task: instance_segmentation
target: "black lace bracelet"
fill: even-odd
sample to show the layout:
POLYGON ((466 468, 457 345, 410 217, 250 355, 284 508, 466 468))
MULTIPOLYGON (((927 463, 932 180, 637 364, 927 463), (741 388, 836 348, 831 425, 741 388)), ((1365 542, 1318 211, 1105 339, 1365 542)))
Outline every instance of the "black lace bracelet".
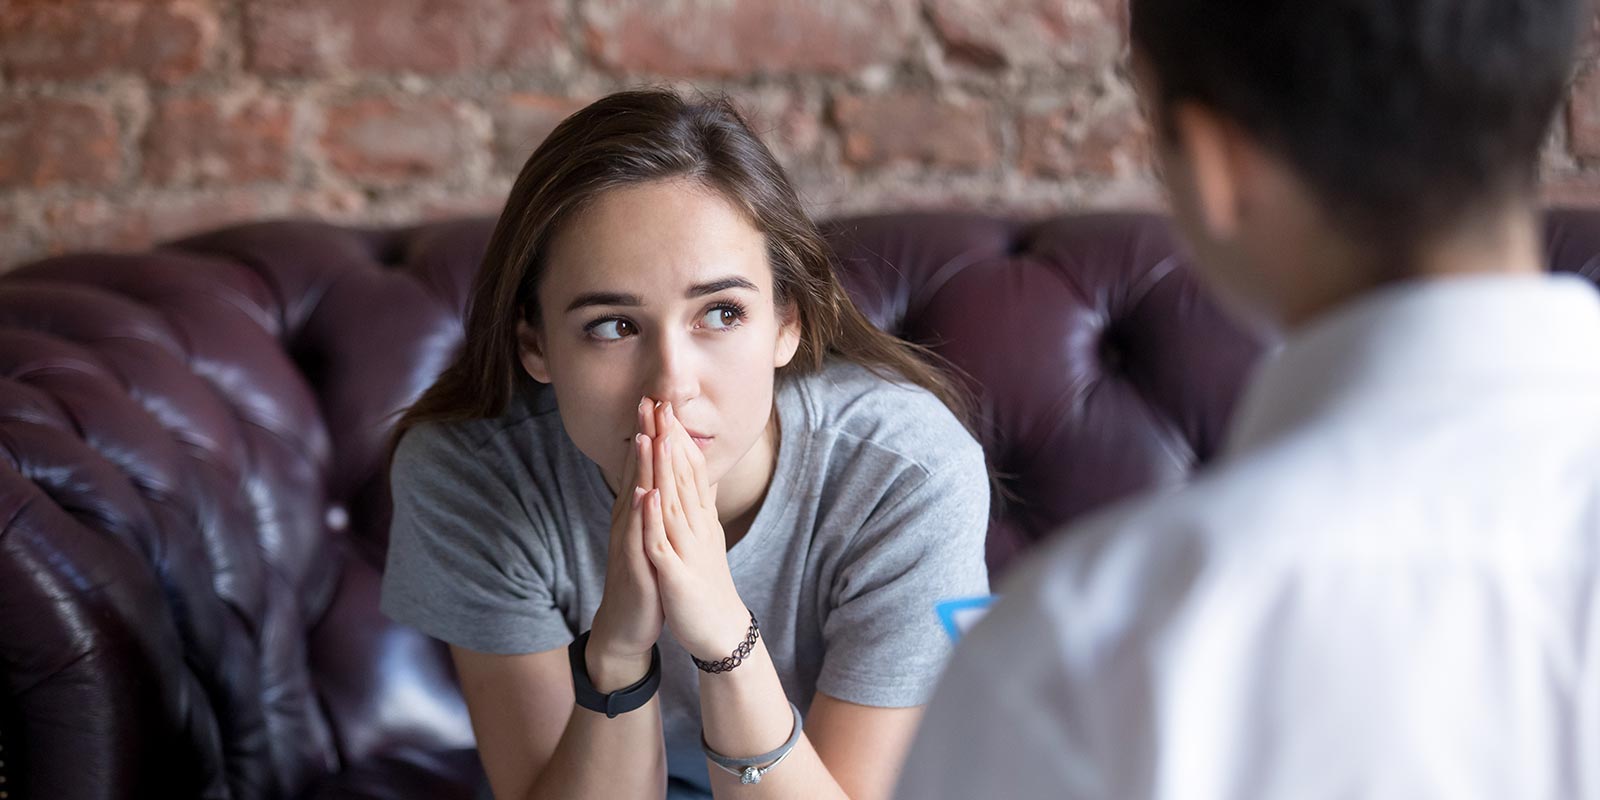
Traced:
POLYGON ((716 674, 728 672, 740 665, 751 653, 759 637, 759 626, 755 615, 751 611, 750 625, 746 638, 733 652, 729 657, 714 661, 704 661, 691 654, 691 658, 697 668, 704 672, 716 674))

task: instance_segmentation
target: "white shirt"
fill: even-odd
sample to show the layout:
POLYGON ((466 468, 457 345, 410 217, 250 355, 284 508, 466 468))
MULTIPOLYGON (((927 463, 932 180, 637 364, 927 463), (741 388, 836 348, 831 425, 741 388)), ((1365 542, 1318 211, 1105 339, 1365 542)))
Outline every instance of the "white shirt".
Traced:
POLYGON ((1083 798, 1208 800, 1214 798, 1600 798, 1600 299, 1591 285, 1576 277, 1502 276, 1421 281, 1372 293, 1301 329, 1252 379, 1219 462, 1186 487, 1109 510, 1058 537, 1008 581, 999 603, 961 643, 935 695, 901 778, 900 798, 1083 798))

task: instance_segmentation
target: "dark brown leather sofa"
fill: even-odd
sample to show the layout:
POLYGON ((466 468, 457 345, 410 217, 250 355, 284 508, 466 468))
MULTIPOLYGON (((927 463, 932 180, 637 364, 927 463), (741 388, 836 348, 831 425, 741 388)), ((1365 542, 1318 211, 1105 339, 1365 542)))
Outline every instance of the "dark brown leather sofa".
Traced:
MULTIPOLYGON (((391 415, 427 386, 460 341, 462 305, 493 221, 467 219, 396 229, 356 229, 304 222, 263 223, 220 230, 136 254, 71 253, 0 274, 0 777, 10 798, 468 797, 479 774, 468 720, 442 646, 379 615, 377 597, 389 513, 383 458, 391 415)), ((1231 324, 1197 283, 1163 217, 1136 214, 1067 216, 1036 221, 921 214, 839 220, 828 225, 848 286, 874 323, 941 352, 969 375, 981 401, 985 445, 1012 499, 993 521, 988 556, 997 576, 1044 535, 1093 507, 1134 492, 1179 482, 1216 453, 1238 388, 1272 336, 1231 324)), ((1548 215, 1551 268, 1600 277, 1600 211, 1571 210, 1548 215)))

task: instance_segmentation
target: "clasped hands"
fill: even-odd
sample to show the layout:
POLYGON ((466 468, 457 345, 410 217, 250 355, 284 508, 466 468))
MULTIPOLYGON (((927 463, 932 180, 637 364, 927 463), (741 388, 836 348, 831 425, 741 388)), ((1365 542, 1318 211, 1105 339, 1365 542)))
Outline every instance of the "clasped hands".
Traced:
POLYGON ((724 658, 744 639, 750 616, 735 588, 727 560, 726 541, 716 508, 717 485, 709 483, 703 454, 676 416, 671 404, 643 399, 636 410, 638 431, 632 439, 613 510, 604 592, 593 623, 589 647, 590 664, 598 657, 631 662, 647 659, 665 624, 684 648, 702 661, 724 658))

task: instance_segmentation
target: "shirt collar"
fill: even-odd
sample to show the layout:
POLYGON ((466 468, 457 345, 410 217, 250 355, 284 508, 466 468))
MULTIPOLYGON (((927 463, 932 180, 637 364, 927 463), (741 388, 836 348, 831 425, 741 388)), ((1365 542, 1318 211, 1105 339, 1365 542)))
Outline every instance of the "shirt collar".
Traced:
POLYGON ((1344 304, 1291 333, 1279 350, 1265 357, 1250 380, 1234 417, 1224 454, 1236 455, 1323 417, 1346 414, 1369 415, 1409 404, 1471 402, 1485 386, 1511 390, 1530 385, 1549 387, 1549 381, 1600 380, 1600 296, 1591 282, 1572 275, 1482 275, 1423 279, 1387 286, 1344 304))

